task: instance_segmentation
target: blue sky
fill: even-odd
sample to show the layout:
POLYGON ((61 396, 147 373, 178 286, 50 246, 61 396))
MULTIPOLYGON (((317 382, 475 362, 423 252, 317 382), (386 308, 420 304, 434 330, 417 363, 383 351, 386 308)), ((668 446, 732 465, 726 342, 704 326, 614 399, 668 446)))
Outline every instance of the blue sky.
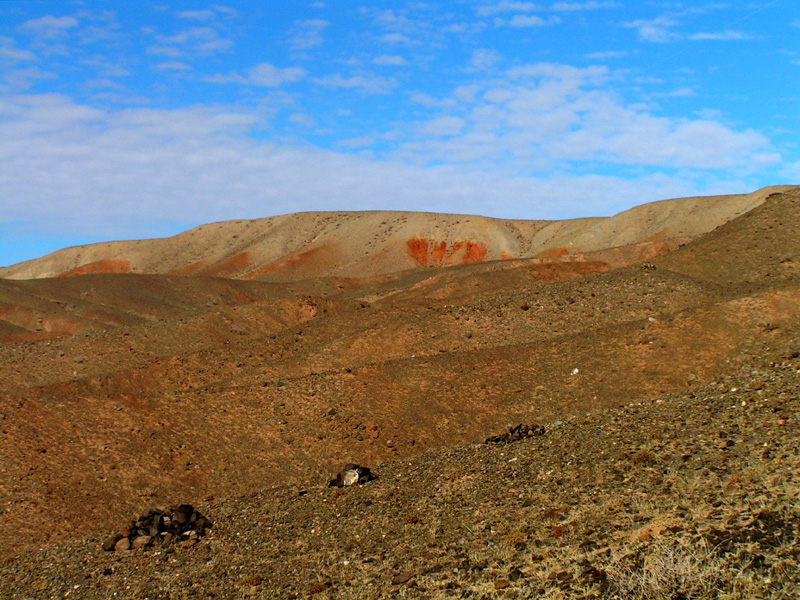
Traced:
POLYGON ((96 241, 170 235, 201 223, 310 210, 417 210, 531 219, 607 215, 652 200, 691 195, 747 192, 769 184, 800 183, 800 42, 800 4, 796 0, 711 2, 458 0, 447 2, 246 2, 208 3, 21 1, 0 0, 0 266, 26 260, 65 246, 96 241))

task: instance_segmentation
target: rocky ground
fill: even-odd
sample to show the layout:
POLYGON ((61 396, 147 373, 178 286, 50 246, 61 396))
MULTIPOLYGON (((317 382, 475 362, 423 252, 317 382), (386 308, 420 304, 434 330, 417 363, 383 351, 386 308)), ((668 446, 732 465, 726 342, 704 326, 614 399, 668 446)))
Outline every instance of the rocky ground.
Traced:
POLYGON ((687 391, 545 424, 545 433, 506 443, 464 444, 376 466, 377 479, 360 486, 329 488, 327 479, 280 487, 267 487, 242 498, 202 501, 200 509, 214 521, 213 530, 194 544, 116 552, 102 550, 103 535, 71 540, 20 556, 0 568, 0 596, 10 598, 290 598, 311 596, 325 598, 792 598, 800 584, 800 453, 797 442, 800 419, 800 340, 786 332, 776 334, 769 347, 753 347, 737 373, 687 391))

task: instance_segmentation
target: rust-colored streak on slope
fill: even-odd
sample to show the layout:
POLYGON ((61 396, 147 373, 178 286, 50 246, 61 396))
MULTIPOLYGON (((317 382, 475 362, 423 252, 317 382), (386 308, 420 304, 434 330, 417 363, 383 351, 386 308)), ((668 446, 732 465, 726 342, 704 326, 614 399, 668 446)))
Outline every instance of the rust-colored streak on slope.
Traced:
POLYGON ((207 264, 207 260, 203 259, 190 264, 176 268, 168 272, 169 275, 186 276, 195 274, 197 272, 207 264))
POLYGON ((248 251, 244 251, 226 260, 221 263, 210 268, 207 273, 213 276, 232 276, 246 269, 250 264, 251 253, 248 251))
POLYGON ((501 259, 504 260, 510 260, 514 258, 511 254, 505 251, 502 251, 501 254, 501 259))
POLYGON ((88 274, 117 274, 130 272, 131 268, 130 262, 124 259, 104 259, 75 268, 59 275, 59 277, 67 277, 78 276, 88 274))
POLYGON ((251 279, 293 266, 298 267, 302 264, 308 262, 312 258, 319 254, 326 246, 321 246, 300 253, 273 264, 267 267, 245 275, 240 278, 246 280, 251 279))
POLYGON ((433 244, 433 263, 437 266, 443 265, 448 258, 446 251, 447 249, 447 241, 441 241, 441 242, 433 244))
POLYGON ((428 266, 429 262, 428 251, 428 241, 420 238, 412 238, 406 242, 409 255, 421 266, 428 266))
POLYGON ((28 330, 28 333, 13 334, 21 337, 15 341, 27 341, 41 339, 51 339, 57 337, 68 336, 77 333, 78 325, 75 321, 46 315, 29 307, 0 303, 0 321, 4 321, 28 330))
POLYGON ((467 242, 466 249, 462 262, 464 264, 473 264, 483 262, 487 253, 487 249, 484 243, 476 242, 467 242))
POLYGON ((537 258, 548 258, 560 256, 565 256, 569 254, 569 250, 565 247, 556 247, 544 251, 537 255, 537 258))
POLYGON ((545 281, 564 281, 576 277, 585 276, 605 272, 610 270, 609 266, 605 263, 601 262, 587 261, 577 261, 573 262, 554 262, 538 264, 526 271, 538 280, 545 281))

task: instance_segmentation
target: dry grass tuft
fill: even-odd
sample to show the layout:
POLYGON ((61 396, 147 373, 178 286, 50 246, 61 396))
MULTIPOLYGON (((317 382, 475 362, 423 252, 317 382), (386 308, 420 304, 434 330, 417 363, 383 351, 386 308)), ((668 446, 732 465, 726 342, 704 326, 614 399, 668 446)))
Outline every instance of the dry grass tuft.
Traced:
POLYGON ((686 600, 705 597, 716 589, 720 578, 720 562, 703 548, 692 549, 674 546, 666 542, 656 542, 640 563, 625 566, 622 562, 610 565, 606 570, 612 592, 618 597, 628 600, 686 600))

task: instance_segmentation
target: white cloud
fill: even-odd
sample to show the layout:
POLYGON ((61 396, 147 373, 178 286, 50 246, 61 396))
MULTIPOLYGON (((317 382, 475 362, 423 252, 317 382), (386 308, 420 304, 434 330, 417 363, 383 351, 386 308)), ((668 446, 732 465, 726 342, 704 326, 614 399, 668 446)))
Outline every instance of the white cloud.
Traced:
POLYGON ((422 130, 424 134, 438 137, 445 136, 453 136, 462 132, 466 124, 465 119, 455 116, 442 116, 423 123, 422 130))
POLYGON ((563 12, 584 11, 618 7, 621 5, 617 2, 609 1, 589 1, 587 2, 558 2, 553 4, 550 8, 550 10, 563 12))
POLYGON ((408 64, 407 60, 401 56, 397 55, 390 55, 385 54, 374 57, 371 62, 374 64, 385 66, 403 66, 408 64))
POLYGON ((224 5, 220 5, 212 5, 211 8, 219 14, 226 16, 229 18, 234 18, 239 16, 239 11, 234 8, 224 5))
POLYGON ((16 93, 28 90, 38 81, 57 79, 57 75, 53 72, 43 70, 34 66, 24 68, 8 70, 4 75, 5 85, 0 86, 0 92, 14 92, 16 93))
POLYGON ((480 16, 490 16, 503 13, 516 12, 522 13, 529 12, 570 12, 585 11, 609 8, 614 8, 620 6, 619 2, 605 1, 567 2, 557 2, 549 5, 549 6, 532 2, 510 1, 503 1, 490 5, 485 5, 478 7, 477 12, 480 16))
MULTIPOLYGON (((781 158, 771 149, 769 139, 754 130, 735 130, 715 119, 677 119, 658 116, 646 105, 625 102, 607 87, 614 76, 604 67, 595 66, 583 68, 554 64, 537 64, 517 67, 506 72, 506 80, 495 80, 458 97, 456 111, 440 115, 434 122, 420 121, 423 134, 436 133, 429 123, 440 124, 452 123, 452 129, 439 133, 450 137, 443 140, 424 135, 405 139, 397 155, 408 161, 435 163, 441 162, 478 164, 488 168, 501 156, 509 157, 507 165, 521 170, 546 171, 555 168, 569 169, 584 163, 695 170, 736 169, 744 172, 756 165, 775 165, 781 158)), ((681 88, 668 93, 669 97, 683 97, 694 93, 690 88, 681 88)), ((405 131, 416 131, 412 124, 407 124, 405 131)))
POLYGON ((429 94, 421 92, 415 92, 410 94, 410 99, 413 103, 430 108, 436 107, 437 108, 447 108, 455 106, 457 103, 453 98, 439 99, 434 97, 429 94))
POLYGON ((322 32, 332 24, 328 21, 320 19, 312 19, 308 20, 298 21, 294 22, 295 32, 291 41, 291 47, 295 50, 306 50, 322 44, 323 40, 322 32))
POLYGON ((170 36, 158 36, 158 40, 163 45, 147 50, 151 53, 161 53, 165 55, 174 57, 179 56, 190 58, 194 55, 206 55, 229 50, 233 45, 232 41, 221 37, 217 31, 210 27, 192 27, 178 32, 170 36))
POLYGON ((168 62, 160 63, 154 66, 155 69, 161 71, 187 71, 192 69, 192 67, 183 62, 175 61, 168 62))
POLYGON ((750 38, 752 37, 742 32, 730 30, 726 30, 721 32, 709 33, 705 32, 697 33, 688 36, 689 39, 694 40, 712 40, 717 41, 740 40, 752 39, 750 38))
POLYGON ((672 18, 665 16, 661 16, 656 18, 647 20, 639 20, 623 23, 623 27, 637 30, 637 37, 642 41, 658 43, 664 43, 678 39, 680 36, 672 30, 679 23, 672 18))
POLYGON ((290 83, 295 82, 305 77, 307 73, 304 69, 297 67, 278 68, 271 64, 267 63, 261 63, 250 69, 249 74, 249 81, 256 85, 267 87, 278 87, 285 83, 290 83))
POLYGON ((530 2, 518 2, 505 0, 492 5, 486 5, 478 7, 477 12, 480 16, 490 16, 506 12, 523 12, 542 11, 546 9, 543 5, 530 2))
POLYGON ((60 37, 64 32, 77 26, 79 22, 76 18, 68 16, 56 17, 49 15, 40 18, 29 20, 19 26, 19 30, 24 32, 29 33, 46 38, 51 38, 60 37))
MULTIPOLYGON (((358 155, 321 150, 306 144, 298 147, 254 139, 247 133, 263 119, 256 112, 207 107, 166 110, 96 110, 58 95, 0 97, 0 198, 0 222, 25 222, 52 231, 120 237, 149 235, 165 222, 193 224, 233 218, 252 218, 304 210, 391 209, 473 213, 512 218, 562 218, 588 214, 610 214, 648 200, 747 189, 745 179, 647 173, 631 178, 576 174, 561 169, 533 175, 501 166, 487 169, 448 160, 437 166, 415 165, 387 158, 377 161, 358 155)), ((749 132, 736 132, 709 121, 676 121, 630 111, 612 98, 578 96, 545 112, 543 123, 559 110, 578 111, 591 143, 601 142, 606 137, 623 145, 628 153, 679 152, 697 153, 696 161, 718 164, 710 155, 749 161, 753 156, 747 145, 763 145, 764 140, 749 132), (620 126, 618 117, 631 117, 633 126, 620 126), (589 117, 580 115, 592 104, 599 106, 589 117), (638 133, 632 145, 618 137, 638 133), (731 153, 738 146, 741 155, 731 153)), ((480 124, 478 113, 465 120, 465 133, 484 143, 501 142, 488 149, 495 152, 509 147, 498 131, 475 132, 478 125, 491 126, 491 110, 480 124)), ((491 107, 509 120, 539 103, 517 103, 520 99, 512 95, 502 105, 491 107)), ((350 148, 367 147, 372 139, 350 140, 350 148)))
POLYGON ((333 75, 314 79, 317 84, 329 88, 358 89, 365 93, 377 95, 389 93, 390 90, 398 86, 397 81, 393 78, 382 77, 371 73, 366 73, 349 77, 345 77, 339 73, 333 75))
POLYGON ((290 123, 303 127, 313 127, 315 124, 315 120, 307 114, 303 113, 295 113, 290 115, 288 119, 290 123))
POLYGON ((619 51, 599 51, 590 53, 586 55, 586 58, 593 60, 602 60, 619 58, 623 58, 629 55, 629 51, 625 50, 619 51))
POLYGON ((338 147, 351 150, 361 149, 375 145, 375 138, 372 136, 362 136, 360 137, 352 138, 341 140, 336 143, 338 147))
POLYGON ((481 48, 474 51, 470 60, 470 66, 474 69, 480 71, 484 71, 492 68, 502 60, 502 55, 498 52, 494 50, 481 48))
POLYGON ((549 23, 542 18, 535 15, 516 15, 509 20, 499 19, 495 19, 495 25, 500 26, 506 26, 519 28, 536 27, 546 26, 549 23))
POLYGON ((379 36, 379 40, 380 42, 388 44, 416 44, 416 42, 406 35, 399 33, 390 33, 379 36))
POLYGON ((183 19, 199 21, 205 21, 212 20, 217 16, 214 12, 210 10, 187 10, 185 11, 180 11, 176 13, 176 16, 183 19))
POLYGON ((0 61, 3 61, 7 63, 14 63, 26 61, 32 61, 36 60, 36 56, 32 52, 25 50, 16 47, 16 42, 12 37, 0 36, 0 61))

